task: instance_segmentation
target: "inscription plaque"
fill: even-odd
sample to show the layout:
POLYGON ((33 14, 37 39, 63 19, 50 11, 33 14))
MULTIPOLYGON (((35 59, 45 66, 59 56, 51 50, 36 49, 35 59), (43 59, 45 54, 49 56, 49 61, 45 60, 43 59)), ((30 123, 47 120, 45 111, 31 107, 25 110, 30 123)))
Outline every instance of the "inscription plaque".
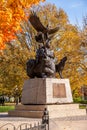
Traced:
POLYGON ((65 84, 63 83, 53 83, 53 98, 66 98, 66 93, 65 84))

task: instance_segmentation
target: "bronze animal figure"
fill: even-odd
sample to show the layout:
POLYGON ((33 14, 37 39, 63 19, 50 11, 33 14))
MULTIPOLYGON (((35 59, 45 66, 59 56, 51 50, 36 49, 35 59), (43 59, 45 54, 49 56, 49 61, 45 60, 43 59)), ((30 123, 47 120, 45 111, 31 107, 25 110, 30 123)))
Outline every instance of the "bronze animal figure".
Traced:
POLYGON ((57 72, 59 73, 60 78, 63 78, 62 73, 63 70, 66 62, 67 61, 67 57, 66 56, 62 58, 59 63, 55 65, 56 71, 57 72))
POLYGON ((67 62, 67 57, 63 57, 58 64, 55 65, 55 69, 54 73, 49 75, 49 73, 45 73, 44 71, 45 67, 44 69, 45 65, 44 63, 41 67, 40 63, 38 67, 38 63, 37 65, 36 60, 32 59, 29 60, 26 65, 27 65, 27 74, 30 78, 34 78, 35 77, 40 78, 53 77, 55 76, 55 73, 58 73, 61 79, 62 77, 63 79, 62 72, 64 68, 66 60, 67 62))

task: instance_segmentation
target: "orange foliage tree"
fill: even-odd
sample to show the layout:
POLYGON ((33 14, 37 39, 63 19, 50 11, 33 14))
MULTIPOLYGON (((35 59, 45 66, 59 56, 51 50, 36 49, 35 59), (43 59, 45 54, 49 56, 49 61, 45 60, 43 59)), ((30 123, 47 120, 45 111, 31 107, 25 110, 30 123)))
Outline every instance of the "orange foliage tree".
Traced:
POLYGON ((20 31, 20 21, 24 19, 26 19, 26 14, 25 16, 26 12, 25 14, 27 8, 31 7, 33 4, 37 4, 41 1, 45 1, 43 0, 1 0, 0 3, 0 50, 4 49, 5 47, 5 42, 7 42, 15 38, 15 34, 19 29, 20 31))

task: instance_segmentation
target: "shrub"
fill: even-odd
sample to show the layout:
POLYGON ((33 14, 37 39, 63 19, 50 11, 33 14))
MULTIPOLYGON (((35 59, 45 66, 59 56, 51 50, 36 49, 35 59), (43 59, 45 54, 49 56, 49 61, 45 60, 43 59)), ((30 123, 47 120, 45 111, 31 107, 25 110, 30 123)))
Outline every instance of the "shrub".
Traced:
POLYGON ((76 103, 87 104, 87 100, 82 100, 82 98, 80 97, 76 98, 75 98, 72 100, 76 103))

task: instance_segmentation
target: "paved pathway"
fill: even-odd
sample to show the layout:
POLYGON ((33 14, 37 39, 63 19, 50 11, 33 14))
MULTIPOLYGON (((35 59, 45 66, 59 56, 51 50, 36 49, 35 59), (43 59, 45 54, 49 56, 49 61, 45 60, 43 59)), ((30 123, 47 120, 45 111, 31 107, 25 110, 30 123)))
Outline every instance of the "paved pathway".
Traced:
MULTIPOLYGON (((50 130, 87 130, 87 116, 75 116, 73 117, 65 117, 53 119, 50 119, 50 130)), ((16 127, 16 128, 21 124, 26 123, 35 125, 33 124, 37 123, 36 124, 39 122, 41 122, 41 119, 26 118, 16 117, 8 117, 8 114, 6 113, 0 113, 0 126, 0 130, 6 130, 6 127, 2 128, 1 127, 3 125, 8 124, 6 123, 11 123, 15 125, 16 127)), ((12 125, 8 125, 8 127, 9 129, 7 130, 13 130, 11 126, 12 125)))

